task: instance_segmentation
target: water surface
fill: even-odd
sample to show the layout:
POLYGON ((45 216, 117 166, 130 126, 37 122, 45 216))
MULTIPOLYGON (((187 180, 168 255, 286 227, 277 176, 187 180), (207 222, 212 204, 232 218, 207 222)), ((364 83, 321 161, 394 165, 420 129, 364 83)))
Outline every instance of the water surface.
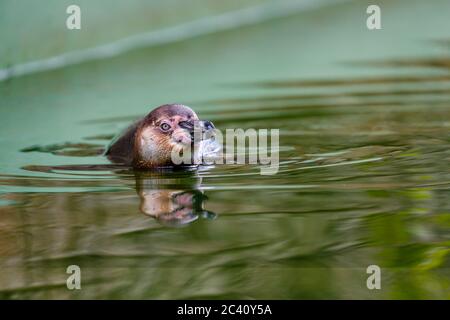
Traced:
POLYGON ((241 28, 156 47, 139 49, 116 57, 22 77, 0 83, 0 227, 0 298, 257 298, 450 299, 450 212, 449 208, 450 112, 450 61, 448 1, 383 1, 383 30, 369 32, 365 27, 365 2, 343 4, 241 28), (257 165, 215 165, 187 171, 140 172, 110 164, 100 153, 115 134, 154 107, 171 101, 191 105, 202 118, 212 120, 218 128, 280 128, 280 171, 274 176, 262 176, 257 165), (82 291, 66 290, 66 268, 73 263, 82 268, 82 291), (366 267, 373 264, 382 267, 382 290, 372 291, 366 288, 366 267), (414 25, 419 15, 426 24, 414 25))

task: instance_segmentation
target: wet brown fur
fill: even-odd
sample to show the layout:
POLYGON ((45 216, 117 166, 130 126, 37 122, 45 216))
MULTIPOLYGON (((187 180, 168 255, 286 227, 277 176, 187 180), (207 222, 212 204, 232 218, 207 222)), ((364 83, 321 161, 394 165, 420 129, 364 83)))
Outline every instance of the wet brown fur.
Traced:
POLYGON ((171 135, 163 133, 158 128, 162 120, 169 120, 176 126, 180 121, 195 120, 199 120, 194 111, 184 105, 176 104, 166 104, 155 109, 147 115, 126 129, 124 133, 110 145, 105 154, 112 162, 130 165, 136 168, 154 168, 160 166, 166 166, 171 165, 170 156, 172 148, 171 142, 171 135), (150 160, 143 158, 140 148, 140 144, 141 140, 144 136, 151 140, 154 144, 155 157, 150 160))

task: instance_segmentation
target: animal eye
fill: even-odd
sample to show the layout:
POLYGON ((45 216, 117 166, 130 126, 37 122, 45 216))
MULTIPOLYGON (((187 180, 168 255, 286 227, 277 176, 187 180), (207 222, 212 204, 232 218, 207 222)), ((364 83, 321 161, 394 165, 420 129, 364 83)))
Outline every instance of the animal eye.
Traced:
POLYGON ((160 128, 164 131, 168 131, 172 128, 171 127, 168 123, 162 123, 160 126, 160 128))

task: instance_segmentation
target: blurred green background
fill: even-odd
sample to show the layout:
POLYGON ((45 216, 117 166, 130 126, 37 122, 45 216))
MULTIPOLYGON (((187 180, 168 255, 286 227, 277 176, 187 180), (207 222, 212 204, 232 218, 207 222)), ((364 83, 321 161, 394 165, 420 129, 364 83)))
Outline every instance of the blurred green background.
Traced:
POLYGON ((448 299, 450 282, 449 130, 450 108, 450 2, 445 0, 425 1, 412 0, 377 1, 382 13, 382 29, 371 31, 366 26, 368 1, 77 1, 82 11, 82 30, 70 31, 65 26, 67 1, 6 1, 0 1, 0 149, 0 297, 5 299, 68 298, 217 298, 448 299), (260 176, 258 166, 220 165, 200 168, 195 174, 180 177, 175 174, 142 176, 130 170, 115 170, 99 152, 129 123, 159 105, 174 102, 184 103, 194 108, 201 118, 212 120, 218 128, 280 128, 280 170, 275 176, 260 176), (192 201, 217 215, 214 220, 193 214, 195 220, 181 228, 172 228, 142 210, 148 195, 156 195, 173 205, 172 194, 194 195, 192 201), (83 276, 81 292, 66 289, 67 265, 80 264, 83 276), (382 268, 382 290, 368 290, 366 268, 374 263, 382 268))
POLYGON ((90 0, 73 1, 67 0, 47 0, 43 2, 28 0, 3 0, 0 4, 0 38, 2 42, 0 49, 0 67, 3 68, 20 63, 46 58, 75 50, 85 49, 125 38, 133 35, 178 25, 203 18, 257 6, 277 6, 278 1, 268 0, 234 0, 222 1, 200 0, 168 0, 164 1, 154 0, 110 0, 106 1, 96 0, 90 0), (65 26, 67 17, 66 8, 73 3, 81 8, 82 18, 82 27, 85 32, 68 32, 65 26))

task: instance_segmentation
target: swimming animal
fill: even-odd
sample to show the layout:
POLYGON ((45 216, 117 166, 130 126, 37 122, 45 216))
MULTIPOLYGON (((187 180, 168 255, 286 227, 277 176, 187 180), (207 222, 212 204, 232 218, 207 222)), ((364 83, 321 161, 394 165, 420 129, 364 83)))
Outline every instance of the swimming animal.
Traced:
POLYGON ((183 151, 191 148, 192 152, 192 162, 196 164, 195 160, 198 156, 199 149, 194 144, 194 132, 197 127, 202 132, 206 132, 215 128, 211 121, 201 121, 192 109, 182 104, 166 104, 156 108, 144 117, 138 120, 130 126, 119 136, 115 139, 106 150, 105 154, 112 162, 132 166, 139 169, 150 169, 160 167, 165 167, 178 166, 179 164, 174 163, 172 156, 173 152, 183 153, 183 151))

